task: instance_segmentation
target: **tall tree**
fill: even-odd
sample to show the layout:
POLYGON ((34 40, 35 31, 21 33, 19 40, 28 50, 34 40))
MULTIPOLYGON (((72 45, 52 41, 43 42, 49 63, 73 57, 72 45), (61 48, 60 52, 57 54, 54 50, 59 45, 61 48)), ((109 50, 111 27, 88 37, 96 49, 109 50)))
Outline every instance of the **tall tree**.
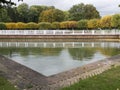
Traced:
POLYGON ((28 21, 29 22, 38 22, 38 17, 39 13, 38 15, 39 11, 38 13, 37 8, 33 7, 30 7, 28 14, 28 18, 29 16, 28 21))
POLYGON ((99 18, 100 17, 99 13, 93 5, 89 4, 85 5, 82 3, 81 4, 75 5, 69 10, 70 14, 70 19, 73 20, 80 21, 78 20, 84 19, 88 19, 99 18))
POLYGON ((20 4, 17 8, 17 10, 20 16, 21 20, 20 21, 24 22, 28 22, 28 18, 30 18, 28 16, 29 8, 28 4, 24 3, 20 4))
POLYGON ((17 10, 17 7, 6 7, 7 12, 9 17, 10 17, 12 22, 18 22, 20 19, 19 14, 17 10))
POLYGON ((34 19, 31 21, 34 22, 38 22, 39 18, 39 17, 43 11, 50 9, 55 9, 55 7, 53 6, 42 6, 36 5, 32 5, 30 8, 29 14, 30 18, 34 19), (34 15, 33 16, 33 14, 34 14, 34 15), (31 18, 31 16, 32 16, 32 17, 31 18))
POLYGON ((11 21, 10 17, 9 17, 6 9, 4 8, 0 8, 0 22, 7 22, 11 21))
POLYGON ((84 19, 89 19, 100 18, 100 17, 99 13, 93 5, 89 4, 88 4, 84 6, 84 19))
POLYGON ((100 20, 101 27, 107 29, 111 29, 112 25, 111 22, 112 18, 113 17, 109 15, 107 16, 102 17, 101 22, 100 20))
POLYGON ((120 14, 116 14, 112 16, 112 21, 111 19, 112 25, 112 27, 116 28, 120 28, 120 14))
POLYGON ((64 11, 64 15, 65 15, 64 19, 65 21, 69 21, 70 19, 70 13, 68 11, 64 11))
POLYGON ((81 4, 75 5, 69 10, 70 15, 70 19, 73 20, 79 21, 79 20, 83 19, 84 15, 83 16, 84 12, 84 4, 82 2, 81 4))
POLYGON ((60 22, 64 20, 64 12, 58 9, 48 9, 50 10, 46 10, 42 12, 40 16, 39 21, 44 22, 52 22, 50 23, 55 22, 60 22))

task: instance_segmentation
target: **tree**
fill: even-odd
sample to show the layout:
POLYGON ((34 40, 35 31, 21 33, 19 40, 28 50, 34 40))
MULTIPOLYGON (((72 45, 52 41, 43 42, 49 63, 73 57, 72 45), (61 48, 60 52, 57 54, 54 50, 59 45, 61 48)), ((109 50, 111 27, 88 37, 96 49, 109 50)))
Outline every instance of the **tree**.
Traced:
MULTIPOLYGON (((38 22, 39 21, 39 17, 43 11, 50 9, 54 9, 54 7, 52 6, 47 7, 49 6, 44 6, 34 5, 30 7, 29 16, 30 17, 32 18, 32 22, 38 22)), ((30 20, 29 19, 29 21, 30 21, 30 20)))
POLYGON ((36 8, 39 13, 37 14, 41 14, 41 12, 47 10, 51 9, 55 9, 55 7, 53 6, 42 6, 36 5, 32 5, 31 8, 36 8))
POLYGON ((48 9, 50 10, 46 10, 41 13, 39 20, 41 22, 52 22, 50 23, 55 22, 60 22, 64 20, 64 12, 58 9, 48 9))
POLYGON ((102 17, 102 19, 100 21, 101 27, 107 29, 109 28, 110 30, 112 26, 111 23, 112 16, 106 16, 102 17))
POLYGON ((78 21, 82 19, 83 19, 84 15, 83 16, 84 10, 84 4, 82 2, 81 4, 75 5, 69 10, 70 15, 70 19, 73 20, 78 21))
POLYGON ((116 28, 120 28, 120 14, 116 14, 112 16, 112 21, 111 19, 112 25, 112 27, 116 28))
POLYGON ((59 22, 64 21, 64 16, 65 18, 64 12, 58 9, 53 9, 55 10, 53 14, 54 19, 55 18, 55 21, 59 22), (55 16, 55 17, 54 17, 54 16, 55 16))
POLYGON ((38 22, 38 17, 39 13, 38 15, 39 11, 38 13, 37 8, 33 7, 30 7, 28 14, 28 22, 38 22))
POLYGON ((89 19, 100 18, 100 17, 99 13, 93 5, 90 4, 86 4, 88 5, 85 5, 84 10, 84 19, 89 19))
POLYGON ((19 14, 17 10, 17 7, 6 7, 6 8, 8 15, 10 18, 12 22, 18 22, 20 19, 19 14))
POLYGON ((65 14, 64 21, 69 21, 70 19, 70 13, 68 11, 64 11, 64 16, 65 14))
POLYGON ((70 19, 73 20, 78 21, 82 19, 88 19, 99 18, 100 17, 99 13, 93 5, 89 4, 85 5, 82 3, 81 4, 75 5, 69 10, 70 15, 70 19))
POLYGON ((0 22, 7 22, 11 21, 10 17, 9 17, 6 9, 4 8, 0 8, 0 22))
POLYGON ((20 16, 21 20, 20 21, 24 22, 28 22, 28 20, 29 16, 28 18, 29 6, 25 3, 20 4, 17 8, 17 10, 20 16))

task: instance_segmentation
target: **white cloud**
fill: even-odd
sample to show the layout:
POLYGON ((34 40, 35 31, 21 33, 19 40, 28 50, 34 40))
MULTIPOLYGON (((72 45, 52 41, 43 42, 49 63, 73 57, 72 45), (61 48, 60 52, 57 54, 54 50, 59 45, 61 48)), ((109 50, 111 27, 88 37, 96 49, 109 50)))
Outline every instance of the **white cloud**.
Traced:
MULTIPOLYGON (((110 14, 120 13, 120 7, 117 6, 120 4, 120 0, 23 0, 23 2, 28 4, 31 6, 32 5, 41 5, 54 6, 59 9, 64 10, 69 10, 73 5, 81 3, 89 4, 93 4, 97 9, 100 13, 101 17, 102 16, 110 14)), ((18 3, 16 4, 21 4, 22 2, 18 2, 18 0, 11 0, 18 3)))

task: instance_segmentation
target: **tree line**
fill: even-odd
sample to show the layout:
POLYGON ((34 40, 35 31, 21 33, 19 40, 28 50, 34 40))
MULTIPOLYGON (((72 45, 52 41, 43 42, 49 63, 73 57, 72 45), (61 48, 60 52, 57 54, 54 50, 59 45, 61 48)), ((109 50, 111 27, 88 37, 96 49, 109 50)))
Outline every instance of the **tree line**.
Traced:
POLYGON ((105 29, 120 28, 120 14, 111 15, 105 16, 101 18, 98 11, 96 9, 93 5, 89 4, 85 4, 81 3, 73 6, 68 11, 64 11, 57 9, 53 6, 44 6, 34 5, 29 7, 26 3, 22 3, 17 7, 13 7, 5 6, 1 8, 0 9, 0 29, 98 29, 100 28, 105 29))
POLYGON ((53 29, 53 30, 62 29, 72 29, 70 30, 74 29, 74 30, 78 29, 82 30, 83 29, 114 29, 112 28, 116 29, 120 29, 120 14, 114 14, 116 15, 106 16, 105 16, 100 19, 92 19, 88 20, 84 19, 77 21, 69 21, 55 22, 49 23, 51 22, 41 22, 37 23, 33 22, 25 23, 21 22, 13 23, 14 22, 10 23, 0 23, 0 29, 27 29, 27 30, 31 29, 44 30, 44 29, 48 30, 53 29))
POLYGON ((53 6, 45 6, 35 5, 29 6, 28 4, 24 3, 20 4, 19 6, 15 7, 5 6, 1 8, 0 9, 0 22, 25 22, 23 23, 32 22, 37 22, 35 23, 44 22, 60 22, 64 21, 73 20, 78 21, 82 19, 87 19, 100 18, 99 12, 98 12, 94 6, 90 4, 86 4, 86 5, 82 3, 75 5, 74 6, 70 8, 71 9, 67 11, 63 11, 58 9, 53 6))

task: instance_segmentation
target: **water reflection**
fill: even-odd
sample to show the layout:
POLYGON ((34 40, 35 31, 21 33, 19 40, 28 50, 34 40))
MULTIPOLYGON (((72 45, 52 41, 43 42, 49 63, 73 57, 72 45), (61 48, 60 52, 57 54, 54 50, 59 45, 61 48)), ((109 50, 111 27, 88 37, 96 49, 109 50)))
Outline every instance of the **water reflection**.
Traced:
POLYGON ((0 54, 3 55, 7 55, 12 57, 13 56, 18 54, 18 53, 22 56, 35 55, 49 56, 58 56, 62 50, 62 48, 30 48, 28 47, 24 48, 20 48, 6 47, 7 48, 3 47, 5 48, 0 48, 0 54))
POLYGON ((0 47, 12 47, 21 48, 19 47, 23 48, 28 47, 32 47, 47 48, 76 48, 91 47, 102 47, 102 48, 106 47, 115 48, 113 47, 118 48, 120 48, 120 42, 0 42, 0 47))
POLYGON ((96 54, 96 49, 94 48, 70 48, 69 51, 70 55, 74 58, 72 59, 78 60, 82 60, 83 58, 90 59, 91 59, 91 56, 92 58, 95 52, 96 54))
POLYGON ((114 55, 120 54, 120 43, 118 42, 0 42, 0 54, 4 55, 12 59, 17 62, 22 64, 30 68, 47 76, 59 73, 63 71, 69 70, 83 65, 86 64, 100 60, 114 55))

